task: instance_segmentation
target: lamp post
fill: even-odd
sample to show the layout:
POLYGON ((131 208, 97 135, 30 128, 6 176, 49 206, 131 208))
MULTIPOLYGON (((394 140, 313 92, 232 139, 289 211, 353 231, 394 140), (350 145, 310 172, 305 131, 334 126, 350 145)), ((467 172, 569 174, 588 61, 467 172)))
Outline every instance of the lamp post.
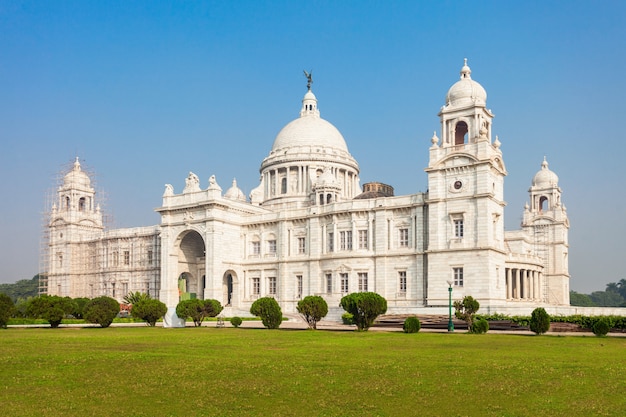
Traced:
POLYGON ((453 282, 449 280, 447 282, 449 286, 448 290, 449 294, 449 315, 448 328, 448 332, 453 332, 454 330, 454 325, 452 319, 452 303, 451 299, 452 293, 452 286, 453 282))

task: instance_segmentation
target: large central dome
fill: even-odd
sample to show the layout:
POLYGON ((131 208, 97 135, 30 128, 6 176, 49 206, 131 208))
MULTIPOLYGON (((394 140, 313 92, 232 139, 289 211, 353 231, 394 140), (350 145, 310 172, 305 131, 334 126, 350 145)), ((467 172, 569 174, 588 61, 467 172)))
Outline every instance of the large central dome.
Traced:
POLYGON ((292 148, 309 147, 329 148, 346 152, 348 152, 347 146, 343 137, 336 127, 327 121, 321 118, 317 106, 317 100, 314 94, 309 90, 305 95, 302 101, 303 105, 299 118, 294 120, 285 126, 278 134, 275 139, 272 147, 272 151, 288 150, 292 148))

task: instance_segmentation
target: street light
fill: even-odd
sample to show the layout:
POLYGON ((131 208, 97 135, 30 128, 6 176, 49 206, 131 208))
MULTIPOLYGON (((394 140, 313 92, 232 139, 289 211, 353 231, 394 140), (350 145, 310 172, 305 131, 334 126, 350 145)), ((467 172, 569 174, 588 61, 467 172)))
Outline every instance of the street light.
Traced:
POLYGON ((449 286, 448 290, 449 294, 449 315, 448 328, 448 332, 453 332, 454 330, 454 325, 452 319, 452 303, 451 299, 452 295, 452 288, 453 282, 449 279, 447 282, 449 286))

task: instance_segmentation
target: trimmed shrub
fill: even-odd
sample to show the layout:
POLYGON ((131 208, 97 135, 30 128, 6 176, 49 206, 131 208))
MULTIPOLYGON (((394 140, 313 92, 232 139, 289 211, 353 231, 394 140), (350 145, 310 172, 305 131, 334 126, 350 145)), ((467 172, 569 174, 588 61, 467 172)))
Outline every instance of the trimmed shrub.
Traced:
POLYGON ((467 324, 468 328, 468 332, 471 332, 474 316, 479 309, 479 302, 471 296, 465 296, 462 301, 455 301, 453 305, 455 309, 455 317, 459 319, 464 320, 467 324))
POLYGON ((142 300, 133 305, 133 307, 131 311, 131 315, 136 318, 146 321, 149 326, 155 326, 156 322, 165 315, 167 311, 167 307, 164 303, 160 301, 155 299, 148 298, 143 300, 142 300))
POLYGON ((242 318, 235 316, 230 319, 230 322, 233 327, 237 328, 241 325, 243 321, 242 318))
POLYGON ((84 311, 85 307, 90 300, 89 298, 81 297, 77 298, 74 298, 73 300, 75 304, 76 308, 74 310, 71 314, 74 318, 79 319, 83 319, 84 317, 84 311))
POLYGON ((219 301, 214 299, 208 299, 204 300, 204 308, 207 317, 215 317, 219 315, 223 310, 223 307, 219 301))
POLYGON ((49 322, 52 328, 58 328, 64 318, 72 313, 77 308, 73 300, 68 297, 43 295, 41 296, 30 300, 26 309, 28 317, 33 318, 40 318, 49 322))
POLYGON ((250 309, 250 313, 261 318, 261 320, 264 326, 269 329, 278 329, 282 321, 282 311, 279 305, 275 299, 271 297, 263 297, 256 300, 252 305, 250 309))
POLYGON ((125 296, 124 296, 123 300, 126 304, 133 305, 143 300, 151 298, 149 294, 138 292, 130 292, 125 296))
POLYGON ((489 329, 489 325, 488 321, 483 318, 481 318, 475 321, 474 321, 472 326, 470 330, 471 333, 478 334, 482 334, 487 333, 489 329))
POLYGON ((203 300, 197 299, 187 299, 179 302, 176 308, 176 313, 178 317, 185 320, 190 317, 193 321, 195 326, 197 327, 201 326, 203 320, 207 316, 203 300))
POLYGON ((530 330, 539 335, 545 333, 549 330, 550 326, 550 317, 544 308, 535 308, 532 313, 529 324, 530 330))
POLYGON ((103 328, 109 327, 115 317, 116 317, 120 310, 120 306, 117 300, 106 296, 101 296, 88 301, 84 306, 83 313, 84 318, 87 322, 99 324, 103 328))
POLYGON ((15 307, 12 299, 7 295, 3 293, 0 293, 0 328, 6 328, 9 320, 13 314, 15 307))
POLYGON ((404 333, 415 333, 419 332, 421 328, 421 323, 417 316, 411 316, 413 317, 409 317, 404 321, 403 328, 404 333))
POLYGON ((307 296, 298 302, 297 309, 298 313, 300 313, 306 321, 310 329, 316 329, 316 323, 328 314, 328 306, 325 300, 319 296, 307 296))
POLYGON ((345 325, 354 325, 354 321, 353 316, 351 313, 345 312, 347 313, 343 313, 341 317, 342 319, 342 323, 345 325))
POLYGON ((594 334, 599 337, 603 337, 607 335, 607 334, 610 330, 611 329, 610 324, 608 319, 604 317, 600 317, 596 322, 593 327, 592 329, 594 334))
POLYGON ((387 311, 387 300, 375 292, 359 292, 349 294, 343 297, 340 302, 340 306, 346 311, 352 314, 354 322, 357 326, 357 331, 366 331, 373 323, 376 318, 387 311))

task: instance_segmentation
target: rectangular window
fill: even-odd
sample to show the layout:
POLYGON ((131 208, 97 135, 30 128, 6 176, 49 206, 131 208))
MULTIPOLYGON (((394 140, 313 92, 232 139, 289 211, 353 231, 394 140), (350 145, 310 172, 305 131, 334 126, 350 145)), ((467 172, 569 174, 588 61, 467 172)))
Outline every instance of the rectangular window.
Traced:
POLYGON ((361 292, 367 292, 368 290, 368 274, 366 273, 358 273, 358 291, 361 292))
POLYGON ((252 294, 257 296, 260 295, 260 278, 258 277, 254 277, 256 278, 252 278, 252 294))
POLYGON ((303 237, 299 237, 298 240, 298 253, 301 254, 305 254, 306 252, 306 239, 303 237))
POLYGON ((341 284, 341 290, 342 294, 346 294, 349 292, 348 275, 347 273, 342 273, 340 274, 341 284))
POLYGON ((406 271, 399 271, 399 292, 402 293, 406 293, 407 289, 407 276, 406 271))
POLYGON ((462 219, 458 219, 454 220, 454 236, 457 238, 462 238, 464 235, 464 224, 462 219))
POLYGON ((148 250, 147 255, 147 259, 148 265, 152 265, 153 263, 153 252, 152 250, 148 250))
POLYGON ((366 230, 359 230, 358 234, 359 238, 359 249, 368 249, 368 231, 366 230))
POLYGON ((407 228, 401 228, 403 229, 399 229, 399 246, 402 247, 408 247, 409 245, 409 229, 407 228))
POLYGON ((124 265, 129 265, 130 263, 130 255, 129 251, 124 251, 124 265))
POLYGON ((116 297, 116 292, 115 283, 111 283, 111 295, 112 293, 111 297, 114 298, 116 297))
POLYGON ((352 231, 341 231, 340 234, 340 249, 343 250, 352 250, 352 231))
POLYGON ((268 243, 268 253, 271 254, 276 254, 277 247, 276 244, 276 240, 269 240, 268 243))
POLYGON ((276 295, 277 291, 277 282, 276 277, 269 277, 268 280, 268 293, 271 295, 276 295))
POLYGON ((302 298, 303 284, 303 279, 302 275, 296 275, 297 287, 297 298, 300 299, 302 298))
POLYGON ((454 268, 453 269, 454 281, 454 285, 462 287, 464 283, 463 274, 463 268, 461 267, 456 267, 454 268))
POLYGON ((333 252, 334 250, 334 234, 333 232, 329 232, 328 235, 328 243, 327 241, 328 252, 333 252))
POLYGON ((118 266, 119 262, 119 256, 118 252, 113 252, 113 266, 118 266))
POLYGON ((260 242, 256 241, 254 242, 252 242, 252 255, 260 255, 260 242))
POLYGON ((122 289, 122 295, 125 296, 129 293, 128 290, 128 283, 123 281, 121 291, 122 289))
POLYGON ((326 274, 326 292, 327 294, 331 294, 332 292, 332 274, 328 273, 330 274, 326 274))

